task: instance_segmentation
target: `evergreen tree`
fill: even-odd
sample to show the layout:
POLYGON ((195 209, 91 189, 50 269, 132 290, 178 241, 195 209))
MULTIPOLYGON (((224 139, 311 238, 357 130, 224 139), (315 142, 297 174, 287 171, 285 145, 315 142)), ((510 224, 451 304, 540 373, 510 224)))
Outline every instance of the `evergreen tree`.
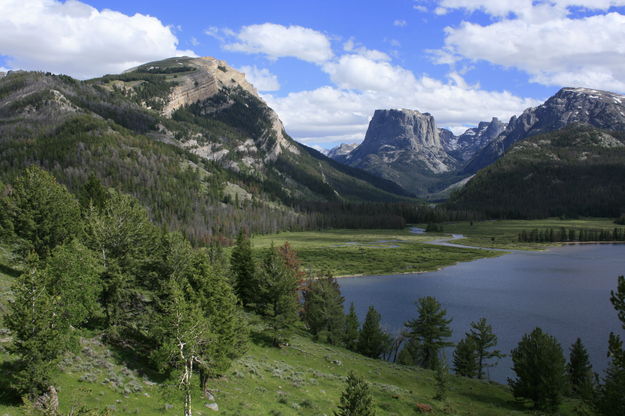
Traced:
POLYGON ((19 241, 22 253, 26 255, 32 250, 43 260, 54 247, 77 236, 81 227, 80 208, 78 202, 65 186, 58 184, 53 176, 49 173, 36 166, 31 166, 24 171, 23 175, 16 179, 11 191, 5 196, 1 207, 5 210, 6 221, 10 223, 10 228, 19 241))
POLYGON ((322 338, 334 346, 342 343, 344 337, 345 323, 345 317, 343 311, 344 298, 341 296, 340 287, 334 278, 330 275, 311 281, 303 295, 304 300, 302 318, 310 331, 316 339, 322 338))
POLYGON ((110 195, 107 190, 102 184, 95 174, 92 173, 79 190, 77 196, 81 207, 86 210, 92 205, 98 210, 104 209, 107 200, 109 199, 110 195))
POLYGON ((373 400, 369 386, 363 378, 356 376, 352 371, 347 378, 347 385, 345 391, 342 393, 338 410, 334 412, 334 416, 374 416, 375 412, 373 406, 373 400))
POLYGON ((435 371, 435 394, 434 399, 437 400, 442 401, 446 400, 448 391, 449 371, 445 359, 437 360, 435 371))
POLYGON ((269 317, 274 345, 278 346, 288 342, 287 329, 297 321, 299 304, 297 296, 297 290, 299 285, 297 276, 292 269, 287 266, 280 255, 277 249, 272 245, 264 258, 260 272, 260 300, 257 304, 257 311, 266 316, 269 317))
POLYGON ((513 369, 516 374, 516 378, 507 380, 515 397, 532 400, 535 408, 540 410, 555 411, 561 402, 563 392, 565 385, 565 361, 561 347, 555 338, 543 332, 540 328, 536 328, 529 334, 525 334, 517 346, 512 352, 513 369))
MULTIPOLYGON (((618 334, 611 333, 609 339, 609 354, 611 360, 602 383, 597 390, 597 397, 595 403, 595 407, 598 413, 605 416, 625 414, 625 379, 625 350, 623 347, 623 342, 618 334)), ((617 291, 611 291, 611 296, 610 300, 614 307, 623 329, 625 330, 625 276, 618 276, 617 291)))
POLYGON ((568 381, 573 395, 588 401, 592 398, 594 387, 593 382, 594 376, 590 362, 588 353, 580 338, 577 339, 570 349, 569 362, 567 366, 568 381))
POLYGON ((436 299, 432 297, 425 297, 419 299, 417 303, 419 317, 404 324, 407 329, 406 336, 410 339, 409 344, 413 350, 412 355, 415 363, 422 367, 430 369, 435 369, 439 356, 439 352, 443 348, 454 344, 444 340, 451 336, 451 330, 449 326, 451 319, 446 319, 446 310, 442 308, 436 299))
POLYGON ((357 347, 357 352, 372 358, 379 358, 388 348, 390 341, 390 337, 380 326, 381 317, 380 315, 373 306, 369 306, 368 312, 359 335, 357 347))
POLYGON ((210 324, 199 303, 190 299, 183 288, 184 282, 178 282, 174 278, 170 282, 170 293, 161 318, 162 337, 159 349, 153 353, 153 357, 161 369, 171 372, 179 379, 178 385, 184 394, 184 416, 192 416, 192 381, 194 372, 200 365, 204 365, 202 353, 205 345, 212 343, 212 333, 210 324))
POLYGON ((250 239, 242 230, 237 237, 235 246, 232 251, 230 261, 234 287, 239 298, 244 306, 247 306, 256 303, 259 291, 256 268, 253 258, 250 239))
POLYGON ((487 367, 495 365, 493 364, 489 364, 485 361, 495 358, 501 358, 504 356, 499 350, 491 350, 498 344, 497 336, 492 331, 492 326, 488 324, 485 318, 481 318, 478 322, 472 322, 470 331, 468 335, 473 339, 476 350, 477 358, 477 377, 481 380, 484 376, 484 368, 487 367))
POLYGON ((61 303, 61 317, 71 325, 76 327, 98 314, 100 307, 98 300, 101 293, 101 283, 100 278, 102 267, 96 254, 79 242, 74 240, 68 243, 58 246, 51 251, 42 274, 45 278, 45 283, 50 295, 64 300, 61 303))
POLYGON ((353 301, 350 305, 349 313, 345 316, 345 322, 344 343, 345 347, 352 351, 356 351, 358 343, 360 330, 360 323, 357 315, 355 309, 353 301))
POLYGON ((135 198, 112 191, 106 202, 103 210, 99 211, 92 206, 86 214, 85 238, 87 246, 96 252, 103 268, 102 279, 103 288, 101 302, 106 314, 108 327, 113 327, 135 323, 137 314, 143 311, 146 303, 142 295, 141 290, 157 291, 165 281, 153 267, 160 262, 158 229, 150 222, 146 211, 135 198))
POLYGON ((31 255, 28 259, 29 269, 17 278, 14 288, 14 299, 10 305, 10 311, 5 321, 13 336, 13 342, 9 350, 19 358, 18 367, 12 375, 12 384, 20 392, 33 399, 48 389, 52 382, 52 377, 57 369, 58 361, 71 346, 70 329, 69 323, 60 313, 62 301, 58 296, 54 296, 49 292, 46 277, 37 267, 38 258, 31 255))
POLYGON ((461 376, 473 378, 478 376, 478 358, 477 349, 474 338, 468 335, 457 343, 453 356, 453 364, 455 373, 461 376))

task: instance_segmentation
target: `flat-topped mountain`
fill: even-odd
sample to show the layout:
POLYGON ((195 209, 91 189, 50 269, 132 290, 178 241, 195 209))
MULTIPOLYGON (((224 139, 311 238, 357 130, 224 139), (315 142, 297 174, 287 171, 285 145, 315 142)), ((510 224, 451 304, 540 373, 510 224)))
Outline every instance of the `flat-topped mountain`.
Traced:
POLYGON ((452 172, 458 167, 458 161, 446 152, 442 142, 440 132, 432 115, 413 110, 401 109, 376 110, 370 123, 363 142, 343 159, 345 164, 363 169, 399 184, 406 189, 421 194, 429 192, 429 178, 433 176, 452 172))

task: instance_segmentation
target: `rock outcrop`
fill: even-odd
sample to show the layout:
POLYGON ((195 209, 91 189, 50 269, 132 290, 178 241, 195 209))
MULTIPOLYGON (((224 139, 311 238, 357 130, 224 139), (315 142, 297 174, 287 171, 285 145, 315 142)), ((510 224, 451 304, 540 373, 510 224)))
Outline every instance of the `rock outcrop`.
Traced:
POLYGON ((420 194, 427 192, 427 179, 454 171, 458 166, 458 161, 446 152, 441 139, 441 131, 437 127, 434 117, 428 113, 421 113, 414 110, 400 109, 376 110, 371 121, 363 142, 355 149, 345 157, 343 162, 351 166, 361 168, 398 183, 407 190, 420 194))
POLYGON ((341 143, 340 145, 330 149, 324 154, 330 158, 340 162, 344 160, 346 156, 354 150, 360 144, 356 143, 341 143))

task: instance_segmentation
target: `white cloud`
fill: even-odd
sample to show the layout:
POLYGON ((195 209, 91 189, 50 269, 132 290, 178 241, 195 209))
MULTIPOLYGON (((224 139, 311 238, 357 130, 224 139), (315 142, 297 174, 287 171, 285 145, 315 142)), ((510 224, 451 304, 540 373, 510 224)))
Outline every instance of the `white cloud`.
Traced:
POLYGON ((224 44, 224 49, 232 51, 266 55, 271 59, 286 57, 294 57, 306 61, 316 63, 323 63, 333 57, 330 41, 327 36, 320 32, 300 26, 286 26, 269 23, 245 26, 235 36, 237 40, 233 43, 224 44))
POLYGON ((198 46, 200 43, 196 37, 191 37, 190 42, 192 46, 198 46))
MULTIPOLYGON (((462 59, 473 61, 483 60, 498 65, 517 68, 529 74, 532 81, 546 85, 569 86, 580 86, 621 91, 625 91, 625 16, 615 12, 593 15, 581 18, 570 18, 556 9, 551 15, 545 11, 539 19, 535 13, 530 12, 525 17, 505 18, 487 25, 465 22, 454 28, 446 28, 445 47, 435 53, 437 62, 451 64, 462 59)), ((618 2, 600 1, 592 6, 598 8, 609 6, 618 2)), ((560 4, 582 6, 583 0, 571 0, 560 4)), ((560 5, 549 6, 552 10, 560 5)))
POLYGON ((402 19, 396 19, 398 20, 394 20, 393 25, 399 27, 403 27, 407 26, 407 21, 402 19))
POLYGON ((258 68, 255 66, 244 66, 239 69, 246 75, 246 79, 255 86, 257 90, 262 91, 276 91, 280 89, 280 85, 278 79, 276 75, 271 73, 267 68, 258 68))
POLYGON ((424 13, 428 12, 428 8, 426 6, 420 5, 414 5, 413 8, 414 9, 420 12, 424 13))
POLYGON ((434 14, 439 15, 439 16, 444 15, 448 13, 448 9, 447 9, 443 7, 436 7, 434 10, 434 14))
POLYGON ((149 61, 183 55, 196 56, 192 50, 178 50, 178 40, 170 28, 154 17, 138 14, 130 16, 111 10, 98 10, 84 3, 74 0, 63 2, 55 0, 1 0, 0 5, 0 55, 8 56, 6 65, 17 69, 40 70, 69 74, 81 78, 86 78, 109 73, 115 73, 149 61))
POLYGON ((569 13, 568 8, 573 7, 578 7, 590 10, 601 10, 605 11, 612 7, 625 5, 625 0, 439 0, 440 7, 451 9, 464 9, 470 12, 479 10, 494 17, 503 18, 513 15, 527 19, 534 17, 535 18, 545 14, 553 16, 558 15, 563 16, 569 13))
POLYGON ((427 76, 417 77, 407 69, 384 62, 367 61, 363 56, 346 55, 334 63, 324 67, 338 87, 326 86, 310 91, 293 92, 284 97, 264 95, 268 103, 278 112, 290 134, 306 143, 335 143, 362 140, 374 110, 381 108, 409 108, 433 114, 439 126, 464 128, 495 116, 505 119, 539 103, 537 100, 519 98, 508 92, 491 92, 482 90, 476 85, 468 85, 458 73, 452 73, 446 83, 427 76))

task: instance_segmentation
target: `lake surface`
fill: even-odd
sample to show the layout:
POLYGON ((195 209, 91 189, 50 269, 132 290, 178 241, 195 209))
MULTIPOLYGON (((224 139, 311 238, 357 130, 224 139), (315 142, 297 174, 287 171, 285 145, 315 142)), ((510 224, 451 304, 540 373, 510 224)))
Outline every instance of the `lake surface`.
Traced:
MULTIPOLYGON (((369 305, 373 305, 382 315, 382 323, 389 332, 396 334, 404 328, 402 323, 417 316, 415 301, 421 297, 434 295, 447 311, 453 331, 452 341, 456 342, 463 337, 471 322, 486 317, 499 339, 498 349, 507 354, 516 346, 523 335, 538 326, 559 340, 568 360, 569 346, 580 336, 589 352, 594 369, 601 374, 609 362, 606 357, 609 331, 623 334, 620 323, 609 300, 611 290, 616 289, 617 276, 625 274, 625 245, 598 244, 594 245, 570 245, 539 252, 515 252, 495 258, 482 259, 448 267, 440 271, 416 274, 359 277, 338 279, 345 299, 346 310, 353 301, 362 323, 369 305)), ((513 376, 511 358, 506 356, 496 367, 488 369, 491 380, 505 383, 507 378, 513 376)), ((450 360, 453 348, 445 352, 450 360)))

